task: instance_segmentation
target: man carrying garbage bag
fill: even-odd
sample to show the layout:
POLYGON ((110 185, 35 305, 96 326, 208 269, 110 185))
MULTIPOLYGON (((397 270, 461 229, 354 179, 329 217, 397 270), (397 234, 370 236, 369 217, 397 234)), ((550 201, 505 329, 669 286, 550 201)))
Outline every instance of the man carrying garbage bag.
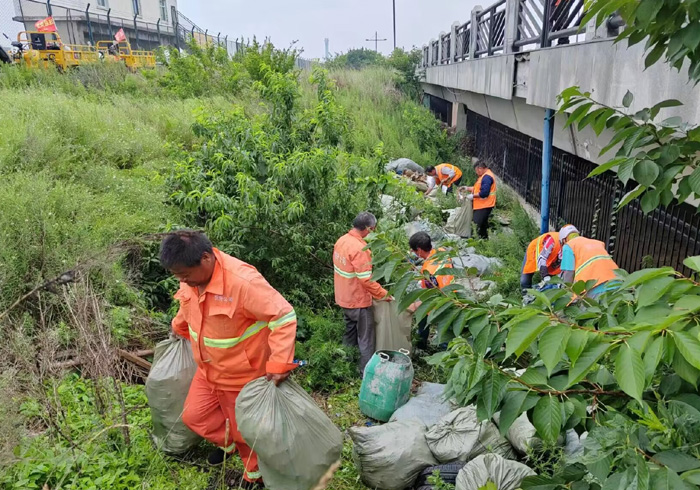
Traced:
POLYGON ((235 400, 246 383, 263 376, 277 384, 286 379, 295 366, 293 362, 297 322, 294 309, 264 278, 254 267, 216 249, 202 232, 184 230, 167 235, 161 244, 160 263, 180 281, 180 287, 174 297, 180 301, 180 308, 172 323, 173 333, 191 340, 194 357, 198 367, 185 402, 182 418, 184 423, 195 432, 219 447, 208 458, 209 464, 220 464, 237 449, 245 466, 246 488, 261 488, 257 456, 244 440, 237 428, 235 414, 235 400))

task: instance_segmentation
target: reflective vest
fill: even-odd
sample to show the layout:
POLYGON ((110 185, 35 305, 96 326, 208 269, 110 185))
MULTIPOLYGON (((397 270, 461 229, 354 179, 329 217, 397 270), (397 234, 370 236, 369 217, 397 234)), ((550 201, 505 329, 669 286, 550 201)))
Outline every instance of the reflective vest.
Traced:
POLYGON ((450 186, 457 180, 462 177, 462 171, 457 167, 451 164, 447 163, 443 163, 435 167, 436 173, 436 181, 439 185, 450 186), (443 172, 447 169, 454 171, 454 178, 443 172))
MULTIPOLYGON (((454 282, 454 276, 448 275, 435 275, 435 272, 442 268, 453 268, 451 260, 447 259, 439 260, 432 258, 436 253, 436 249, 432 249, 428 257, 424 262, 421 270, 423 273, 427 272, 431 278, 422 280, 422 287, 426 289, 438 288, 440 289, 454 282)), ((444 249, 440 249, 439 252, 444 252, 444 249)))
POLYGON ((389 293, 375 281, 371 281, 372 271, 372 259, 370 251, 365 249, 367 244, 358 231, 353 229, 340 238, 335 244, 333 253, 335 301, 340 307, 348 309, 364 308, 372 306, 372 299, 382 299, 389 293))
POLYGON ((587 281, 595 279, 597 281, 594 287, 617 277, 614 271, 620 268, 608 253, 603 242, 579 236, 570 240, 567 244, 573 251, 575 259, 575 265, 574 282, 583 281, 587 281))
POLYGON ((475 210, 495 207, 496 203, 496 179, 493 173, 487 169, 485 173, 478 178, 474 186, 473 193, 474 197, 473 202, 473 209, 475 210), (481 184, 484 175, 490 176, 494 181, 489 194, 486 198, 480 198, 481 184))
POLYGON ((531 241, 527 248, 525 265, 522 272, 524 274, 532 274, 538 271, 538 260, 544 246, 544 242, 548 236, 552 238, 554 242, 554 246, 547 260, 547 265, 549 276, 559 275, 560 271, 560 265, 561 245, 558 232, 548 232, 531 241))
POLYGON ((293 364, 296 335, 296 315, 292 307, 264 278, 254 267, 214 248, 216 263, 212 277, 204 292, 200 295, 197 289, 182 283, 174 298, 180 301, 179 310, 172 323, 173 332, 181 336, 190 339, 195 360, 208 382, 221 390, 240 391, 245 384, 268 373, 282 374, 291 370, 297 365, 293 364))

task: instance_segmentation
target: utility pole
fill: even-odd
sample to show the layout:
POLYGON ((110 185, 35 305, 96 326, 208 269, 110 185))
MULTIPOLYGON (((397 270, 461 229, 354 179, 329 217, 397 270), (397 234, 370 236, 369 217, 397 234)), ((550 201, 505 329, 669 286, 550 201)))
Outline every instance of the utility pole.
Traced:
POLYGON ((396 0, 392 0, 393 10, 393 44, 394 50, 396 50, 397 44, 396 39, 397 41, 396 32, 396 8, 395 3, 396 5, 396 0))
POLYGON ((386 40, 388 39, 379 39, 378 36, 378 32, 375 32, 375 37, 372 39, 366 39, 367 42, 374 42, 375 44, 375 52, 378 52, 378 42, 388 41, 386 40))

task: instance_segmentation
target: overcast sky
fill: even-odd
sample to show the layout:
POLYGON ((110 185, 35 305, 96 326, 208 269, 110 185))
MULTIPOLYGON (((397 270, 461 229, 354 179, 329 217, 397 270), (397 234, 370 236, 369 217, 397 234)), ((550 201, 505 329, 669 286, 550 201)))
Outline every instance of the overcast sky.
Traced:
MULTIPOLYGON (((255 35, 259 38, 270 37, 276 46, 285 47, 292 41, 297 40, 307 58, 319 58, 324 56, 324 38, 330 38, 330 54, 342 52, 355 47, 374 47, 374 43, 366 42, 366 38, 373 38, 376 30, 387 41, 379 43, 379 50, 387 55, 393 47, 392 20, 392 0, 178 0, 179 10, 201 27, 215 34, 221 31, 222 36, 251 38, 255 35)), ((396 0, 397 30, 397 45, 406 48, 423 45, 443 31, 449 31, 453 21, 466 22, 470 17, 471 10, 477 3, 487 7, 492 1, 466 0, 396 0)))

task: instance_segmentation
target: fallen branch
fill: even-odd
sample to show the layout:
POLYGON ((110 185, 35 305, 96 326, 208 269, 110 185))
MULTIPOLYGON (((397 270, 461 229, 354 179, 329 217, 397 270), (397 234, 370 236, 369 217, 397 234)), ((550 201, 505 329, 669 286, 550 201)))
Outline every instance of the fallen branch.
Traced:
POLYGON ((149 371, 151 367, 151 363, 145 360, 140 357, 122 349, 117 349, 117 353, 118 353, 120 357, 149 371))
MULTIPOLYGON (((120 349, 118 352, 119 356, 126 360, 131 362, 150 371, 151 363, 141 358, 155 354, 153 349, 135 351, 131 353, 120 349)), ((83 364, 84 360, 77 358, 73 359, 54 363, 50 366, 52 370, 62 370, 77 367, 83 364)))

